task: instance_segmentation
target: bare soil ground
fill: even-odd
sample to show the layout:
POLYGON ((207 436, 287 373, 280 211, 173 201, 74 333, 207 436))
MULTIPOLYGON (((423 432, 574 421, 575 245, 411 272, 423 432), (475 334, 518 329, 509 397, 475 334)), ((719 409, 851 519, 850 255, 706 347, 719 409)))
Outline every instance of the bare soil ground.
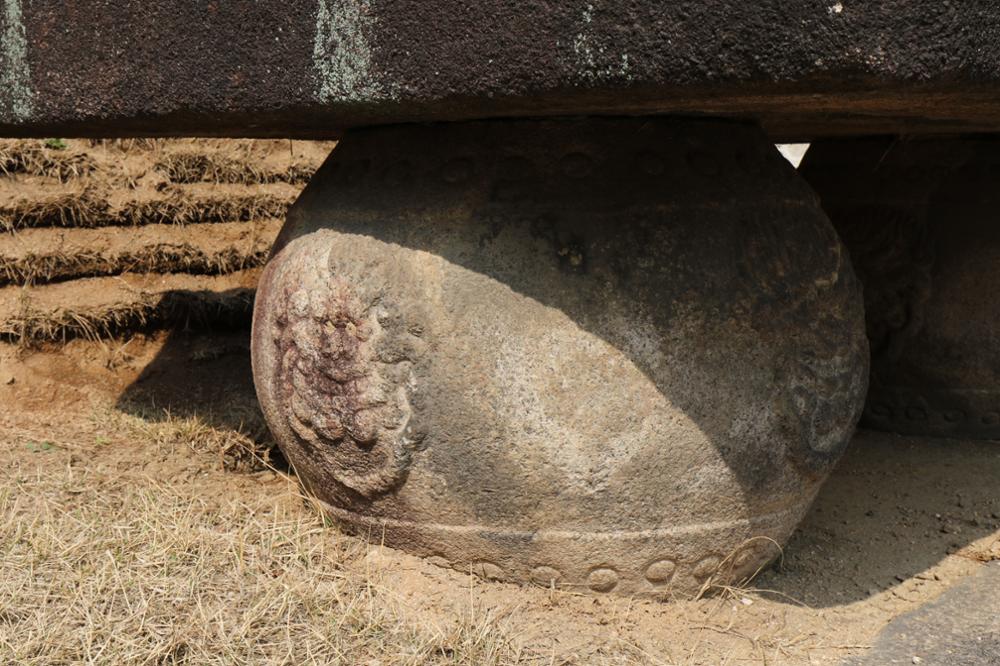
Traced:
POLYGON ((994 443, 924 440, 861 432, 777 566, 761 575, 750 588, 721 590, 702 600, 667 604, 491 583, 343 536, 303 496, 294 476, 269 456, 269 443, 253 394, 245 329, 207 333, 166 332, 119 341, 73 341, 54 351, 0 348, 0 534, 0 662, 34 664, 104 663, 637 664, 830 664, 865 650, 890 619, 929 600, 1000 554, 1000 446, 994 443))
POLYGON ((0 244, 0 323, 0 664, 832 664, 865 651, 889 620, 936 597, 1000 554, 1000 444, 920 439, 861 432, 777 564, 744 589, 720 589, 704 599, 667 604, 487 582, 342 535, 317 511, 273 447, 253 393, 246 319, 262 248, 276 232, 277 202, 285 207, 331 146, 288 142, 115 142, 48 148, 37 142, 0 142, 0 212, 7 234, 0 244))

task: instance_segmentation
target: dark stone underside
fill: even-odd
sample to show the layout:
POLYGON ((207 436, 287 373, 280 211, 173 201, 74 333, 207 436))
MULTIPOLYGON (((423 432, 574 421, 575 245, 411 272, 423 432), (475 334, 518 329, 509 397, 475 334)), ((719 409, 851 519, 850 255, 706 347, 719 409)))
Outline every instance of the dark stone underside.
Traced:
POLYGON ((6 0, 0 4, 0 136, 141 135, 331 136, 362 125, 481 117, 583 114, 716 114, 758 118, 780 140, 843 133, 994 131, 1000 128, 1000 26, 1000 8, 988 2, 818 0, 694 1, 591 0, 552 2, 543 0, 292 0, 288 2, 126 0, 49 2, 6 0))

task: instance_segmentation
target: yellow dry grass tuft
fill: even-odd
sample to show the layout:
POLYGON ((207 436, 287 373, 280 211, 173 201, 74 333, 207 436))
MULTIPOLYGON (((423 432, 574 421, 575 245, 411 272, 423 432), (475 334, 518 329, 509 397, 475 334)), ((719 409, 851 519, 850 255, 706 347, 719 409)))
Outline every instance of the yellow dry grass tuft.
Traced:
POLYGON ((107 223, 109 206, 105 200, 90 190, 86 189, 80 192, 62 194, 41 199, 24 199, 13 204, 0 207, 0 231, 13 232, 20 229, 41 227, 84 228, 95 227, 107 223))
POLYGON ((194 453, 211 456, 217 459, 219 467, 227 471, 239 473, 252 473, 274 468, 272 459, 276 446, 258 408, 239 401, 226 405, 226 414, 220 416, 219 421, 238 426, 219 427, 211 424, 216 420, 210 415, 176 415, 166 408, 159 410, 148 404, 135 403, 126 407, 129 416, 125 428, 135 440, 149 443, 159 449, 173 450, 187 446, 194 453))
POLYGON ((46 147, 42 142, 21 140, 0 141, 0 175, 21 174, 48 177, 63 182, 89 174, 95 167, 94 162, 87 154, 63 150, 57 150, 46 147))
POLYGON ((270 245, 262 240, 252 245, 248 251, 230 247, 218 252, 206 252, 194 245, 162 243, 111 256, 101 252, 85 251, 72 253, 55 251, 38 254, 30 253, 20 257, 0 257, 0 286, 40 284, 63 280, 116 275, 124 273, 185 273, 195 275, 221 275, 263 266, 270 253, 270 245))
POLYGON ((257 166, 248 159, 237 159, 204 152, 182 152, 165 155, 156 164, 156 168, 164 173, 170 181, 180 184, 189 184, 203 182, 251 185, 283 182, 293 184, 306 184, 314 172, 313 166, 293 164, 282 170, 265 169, 257 166))
POLYGON ((284 218, 291 201, 287 198, 264 194, 254 194, 222 197, 196 198, 181 192, 162 199, 129 202, 111 216, 107 224, 112 225, 138 226, 149 224, 180 224, 245 222, 263 219, 284 218))
POLYGON ((161 149, 165 144, 177 140, 170 139, 148 138, 127 138, 125 139, 92 139, 88 140, 88 145, 92 148, 96 148, 108 150, 113 150, 124 153, 155 151, 161 149))
POLYGON ((4 565, 0 585, 0 662, 28 666, 58 664, 172 665, 251 664, 513 664, 521 659, 500 625, 488 614, 445 631, 404 619, 386 588, 391 582, 383 571, 369 570, 367 577, 346 568, 364 550, 357 542, 339 537, 318 515, 302 511, 299 501, 287 501, 297 488, 289 482, 285 499, 272 497, 251 504, 243 499, 200 498, 154 478, 79 469, 71 463, 60 469, 37 470, 6 478, 0 489, 0 552, 4 565))
POLYGON ((93 228, 105 226, 139 226, 153 224, 172 224, 185 225, 201 223, 247 222, 266 219, 282 219, 291 203, 291 198, 258 193, 243 195, 200 198, 181 192, 154 199, 130 201, 113 209, 105 199, 90 190, 80 192, 60 195, 38 200, 25 199, 10 205, 0 207, 0 232, 14 232, 22 229, 48 227, 77 228, 93 228))
POLYGON ((13 314, 0 322, 0 341, 13 343, 26 347, 48 343, 63 343, 70 339, 81 338, 95 341, 170 323, 191 327, 246 325, 251 318, 255 289, 241 288, 222 293, 210 291, 179 290, 136 294, 133 300, 122 302, 115 302, 95 307, 76 307, 69 305, 51 310, 37 309, 26 289, 22 290, 13 314))

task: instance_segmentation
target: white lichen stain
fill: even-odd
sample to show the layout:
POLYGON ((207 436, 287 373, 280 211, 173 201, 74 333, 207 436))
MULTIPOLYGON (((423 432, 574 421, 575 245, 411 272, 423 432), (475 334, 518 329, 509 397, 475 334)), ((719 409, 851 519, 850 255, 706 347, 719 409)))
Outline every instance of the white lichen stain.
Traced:
POLYGON ((0 120, 18 122, 26 120, 31 116, 33 108, 33 100, 27 56, 27 40, 22 17, 21 0, 4 0, 2 43, 0 41, 0 120))
POLYGON ((594 18, 594 5, 588 2, 582 14, 582 30, 573 37, 573 48, 580 71, 581 77, 590 81, 607 81, 617 79, 631 81, 633 77, 630 71, 630 59, 628 53, 623 53, 618 56, 608 52, 607 48, 602 45, 595 45, 595 41, 589 30, 594 18))
POLYGON ((386 92, 377 79, 372 63, 372 49, 367 36, 373 33, 374 21, 369 0, 318 0, 318 6, 313 56, 314 66, 318 80, 317 95, 320 102, 368 102, 386 98, 386 92))
POLYGON ((837 2, 829 7, 828 12, 831 16, 838 15, 842 13, 844 9, 842 2, 837 2))

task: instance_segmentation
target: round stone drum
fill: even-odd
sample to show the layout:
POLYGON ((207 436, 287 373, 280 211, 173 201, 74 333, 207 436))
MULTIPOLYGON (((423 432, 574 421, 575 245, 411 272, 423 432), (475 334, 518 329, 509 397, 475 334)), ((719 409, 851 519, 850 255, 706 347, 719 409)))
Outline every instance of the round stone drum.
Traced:
POLYGON ((751 575, 768 562, 800 521, 851 434, 862 407, 868 372, 861 295, 845 251, 810 190, 756 127, 742 123, 639 119, 500 121, 368 129, 347 135, 293 208, 258 291, 253 336, 254 376, 267 421, 304 484, 345 529, 488 579, 661 598, 685 596, 751 575))

